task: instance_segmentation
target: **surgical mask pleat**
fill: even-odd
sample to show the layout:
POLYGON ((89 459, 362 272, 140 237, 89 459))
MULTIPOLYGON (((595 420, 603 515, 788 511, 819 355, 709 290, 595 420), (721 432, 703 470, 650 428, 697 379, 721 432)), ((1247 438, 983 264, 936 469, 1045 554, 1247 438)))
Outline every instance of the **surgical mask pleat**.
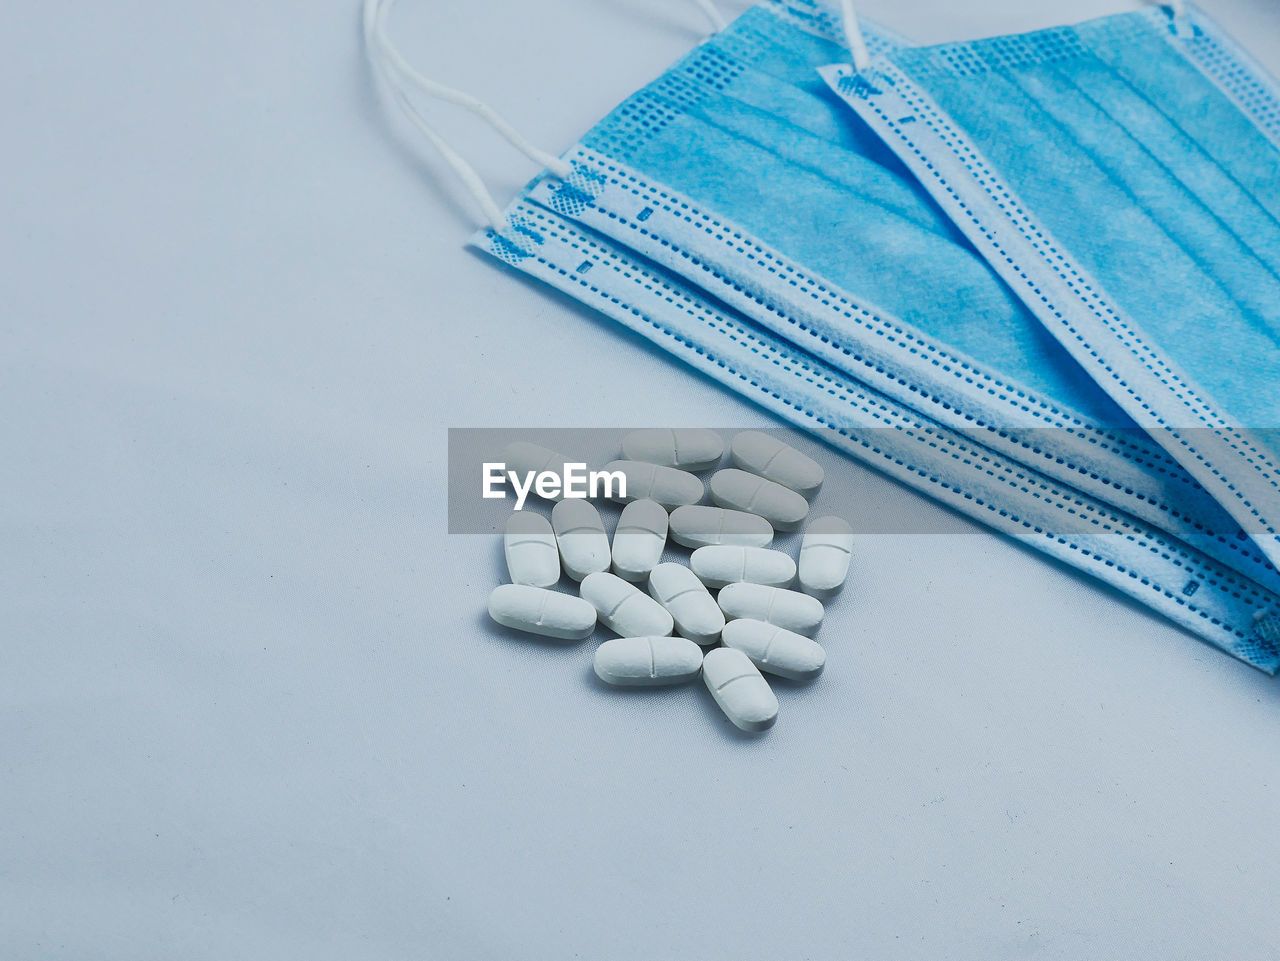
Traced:
MULTIPOLYGON (((1067 178, 1076 184, 1072 195, 1112 209, 1124 233, 1145 238, 1141 247, 1117 241, 1098 265, 1097 274, 1104 279, 1132 271, 1165 276, 1170 282, 1153 288, 1149 314, 1159 321, 1202 325, 1208 317, 1238 313, 1263 340, 1280 347, 1276 310, 1280 303, 1280 280, 1258 253, 1176 175, 1151 154, 1151 148, 1078 87, 1081 64, 1075 61, 1070 75, 1050 65, 1021 71, 1009 84, 1021 96, 1022 116, 1043 128, 1060 130, 1054 146, 1061 152, 1072 148, 1083 162, 1070 164, 1067 178), (1141 216, 1147 222, 1135 227, 1132 220, 1141 216), (1063 93, 1076 95, 1066 104, 1063 93)), ((1263 227, 1254 233, 1258 248, 1273 255, 1278 240, 1263 227)), ((1219 344, 1222 350, 1251 352, 1249 343, 1219 344)), ((1045 210, 1047 190, 1027 200, 1045 210)), ((1075 218, 1077 231, 1095 225, 1094 218, 1075 218)), ((1207 358, 1217 365, 1229 363, 1229 356, 1207 358)), ((1264 225, 1275 223, 1263 211, 1264 225)), ((1218 386, 1200 376, 1210 388, 1218 386)), ((1265 350, 1265 342, 1252 350, 1265 350)), ((1048 176, 1040 187, 1052 182, 1048 176)))
POLYGON ((1162 175, 1175 182, 1206 216, 1218 221, 1242 254, 1255 258, 1265 265, 1273 281, 1280 270, 1280 223, 1274 213, 1242 184, 1230 167, 1222 165, 1217 155, 1183 129, 1184 118, 1172 112, 1147 93, 1134 86, 1120 72, 1099 62, 1082 64, 1083 69, 1069 73, 1061 69, 1054 69, 1054 81, 1075 91, 1108 120, 1121 145, 1131 146, 1159 168, 1135 172, 1145 179, 1162 175))
MULTIPOLYGON (((1192 53, 1205 48, 1218 49, 1222 69, 1239 79, 1246 71, 1232 66, 1213 38, 1200 31, 1185 40, 1156 35, 1148 30, 1122 29, 1118 24, 1105 20, 1081 25, 1077 30, 1095 55, 1132 89, 1143 92, 1143 96, 1163 113, 1192 142, 1206 153, 1251 199, 1265 208, 1274 219, 1280 219, 1280 180, 1275 173, 1275 152, 1280 143, 1280 111, 1254 119, 1238 108, 1230 95, 1205 82, 1205 76, 1183 52, 1192 53), (1268 129, 1260 129, 1260 122, 1270 119, 1268 129)), ((1263 90, 1253 92, 1260 102, 1266 95, 1263 90)))

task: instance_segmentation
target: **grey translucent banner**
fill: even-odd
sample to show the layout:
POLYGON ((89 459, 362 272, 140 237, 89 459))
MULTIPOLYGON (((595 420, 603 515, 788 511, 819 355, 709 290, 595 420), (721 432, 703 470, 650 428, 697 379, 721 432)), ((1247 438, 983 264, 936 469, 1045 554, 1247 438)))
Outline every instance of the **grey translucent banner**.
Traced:
MULTIPOLYGON (((500 533, 515 507, 547 513, 560 496, 544 496, 569 484, 571 494, 583 493, 598 507, 620 506, 635 494, 620 498, 616 477, 602 476, 612 462, 623 459, 623 441, 639 429, 661 436, 663 428, 450 428, 448 518, 450 534, 500 533), (560 454, 547 463, 526 463, 533 447, 560 454)), ((1164 514, 1201 534, 1231 540, 1246 538, 1240 526, 1159 449, 1149 434, 1139 429, 1071 430, 1068 446, 1059 428, 988 431, 975 428, 968 440, 992 443, 1003 450, 991 462, 1026 472, 1028 477, 1050 477, 1058 488, 1102 502, 1118 510, 1159 521, 1164 514), (1076 463, 1051 453, 1067 446, 1086 452, 1076 463)), ((870 450, 892 448, 901 428, 856 428, 804 432, 775 428, 708 428, 700 433, 718 435, 725 451, 717 460, 697 463, 694 473, 705 488, 699 503, 713 504, 707 485, 714 472, 735 466, 730 451, 734 438, 748 430, 798 450, 821 467, 826 479, 813 501, 813 516, 832 514, 844 518, 857 534, 919 534, 973 532, 977 527, 905 487, 870 482, 873 471, 837 448, 858 445, 870 450)), ((1065 535, 1091 528, 1086 513, 1059 511, 1058 532, 1065 535)), ((1251 433, 1280 448, 1280 431, 1264 430, 1251 433)), ((984 470, 980 459, 969 467, 984 470)))

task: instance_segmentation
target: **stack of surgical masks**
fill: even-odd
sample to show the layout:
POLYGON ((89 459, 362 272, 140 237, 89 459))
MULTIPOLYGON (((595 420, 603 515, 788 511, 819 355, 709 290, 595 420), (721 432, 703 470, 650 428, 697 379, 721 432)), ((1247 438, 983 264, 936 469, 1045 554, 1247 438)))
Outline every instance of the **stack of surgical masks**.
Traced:
POLYGON ((472 242, 502 261, 594 307, 783 418, 945 504, 1110 584, 1241 659, 1273 673, 1280 663, 1280 439, 1280 348, 1280 96, 1274 83, 1197 10, 1150 7, 1073 27, 929 48, 865 26, 869 60, 849 54, 847 18, 814 0, 756 6, 711 37, 591 129, 472 242))

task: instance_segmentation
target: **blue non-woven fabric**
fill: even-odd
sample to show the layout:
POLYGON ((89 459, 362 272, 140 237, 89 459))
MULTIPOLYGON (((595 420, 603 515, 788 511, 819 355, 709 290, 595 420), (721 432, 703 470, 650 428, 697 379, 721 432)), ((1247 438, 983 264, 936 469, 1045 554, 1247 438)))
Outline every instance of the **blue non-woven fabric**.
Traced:
POLYGON ((1273 560, 1280 559, 1280 99, 1276 85, 1205 16, 1192 8, 1183 19, 1159 8, 1018 36, 885 53, 862 77, 841 66, 824 71, 832 85, 902 158, 958 226, 1090 376, 1228 509, 1273 560))
POLYGON ((1099 388, 978 254, 900 162, 886 158, 883 144, 867 147, 869 133, 810 72, 843 49, 799 27, 776 9, 755 8, 621 105, 568 153, 576 173, 565 182, 544 178, 529 191, 532 199, 662 264, 816 356, 932 417, 982 435, 982 441, 1167 530, 1257 580, 1276 575, 1230 517, 1099 388))

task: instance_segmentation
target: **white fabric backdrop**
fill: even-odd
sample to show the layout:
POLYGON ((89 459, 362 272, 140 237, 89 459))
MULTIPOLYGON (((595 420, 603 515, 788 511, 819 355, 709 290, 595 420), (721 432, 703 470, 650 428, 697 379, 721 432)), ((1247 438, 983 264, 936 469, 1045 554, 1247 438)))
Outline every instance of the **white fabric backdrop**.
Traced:
MULTIPOLYGON (((782 721, 766 738, 736 737, 699 687, 627 697, 590 682, 591 643, 562 649, 491 630, 483 601, 502 571, 493 539, 444 533, 445 428, 453 426, 769 423, 760 413, 589 313, 461 249, 475 215, 436 161, 390 124, 366 77, 355 0, 175 4, 57 0, 0 8, 6 147, 0 158, 0 399, 0 954, 9 959, 705 959, 1280 957, 1275 895, 1280 888, 1280 695, 1271 681, 1062 567, 938 512, 947 534, 862 538, 853 578, 823 632, 831 664, 817 685, 782 690, 782 721)), ((405 0, 392 28, 410 59, 494 102, 538 142, 559 150, 698 39, 704 21, 681 0, 486 0, 452 6, 405 0)), ((863 14, 925 42, 1025 29, 1126 9, 1126 1, 865 0, 863 14)), ((437 119, 505 197, 534 171, 474 121, 439 110, 437 119)), ((1274 70, 1280 68, 1280 15, 1271 0, 1208 0, 1208 9, 1274 70)), ((917 497, 854 465, 837 482, 848 494, 900 503, 917 497)))

